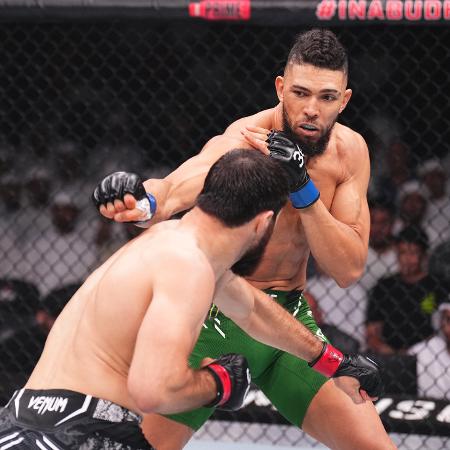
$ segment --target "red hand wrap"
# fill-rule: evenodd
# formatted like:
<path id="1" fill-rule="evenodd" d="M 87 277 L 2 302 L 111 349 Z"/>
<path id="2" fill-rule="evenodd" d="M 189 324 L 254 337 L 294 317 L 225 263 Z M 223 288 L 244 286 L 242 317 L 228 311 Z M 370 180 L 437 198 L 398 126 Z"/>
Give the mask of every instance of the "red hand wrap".
<path id="1" fill-rule="evenodd" d="M 340 365 L 343 360 L 343 354 L 339 350 L 335 348 L 330 344 L 326 344 L 323 352 L 319 359 L 312 366 L 315 370 L 327 377 L 332 377 Z"/>
<path id="2" fill-rule="evenodd" d="M 226 403 L 229 399 L 231 395 L 231 390 L 232 388 L 230 376 L 227 370 L 221 365 L 212 363 L 207 366 L 210 369 L 218 376 L 222 385 L 223 393 L 222 397 L 220 401 L 217 406 L 220 406 Z"/>

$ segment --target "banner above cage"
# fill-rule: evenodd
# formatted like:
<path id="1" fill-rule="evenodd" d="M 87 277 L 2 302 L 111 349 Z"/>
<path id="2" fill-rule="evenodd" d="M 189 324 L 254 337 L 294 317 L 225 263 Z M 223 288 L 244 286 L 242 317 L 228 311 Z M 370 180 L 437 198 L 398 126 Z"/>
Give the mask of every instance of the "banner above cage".
<path id="1" fill-rule="evenodd" d="M 176 19 L 247 22 L 260 25 L 319 25 L 324 26 L 393 24 L 448 25 L 450 18 L 450 0 L 276 0 L 0 0 L 0 19 L 46 19 L 139 18 L 171 20 Z"/>

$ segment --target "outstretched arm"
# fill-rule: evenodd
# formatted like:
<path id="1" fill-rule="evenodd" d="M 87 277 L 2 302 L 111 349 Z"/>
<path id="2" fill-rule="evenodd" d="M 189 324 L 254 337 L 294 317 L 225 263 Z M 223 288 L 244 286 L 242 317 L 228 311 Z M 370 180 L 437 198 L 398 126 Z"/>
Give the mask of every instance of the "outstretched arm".
<path id="1" fill-rule="evenodd" d="M 373 361 L 359 355 L 345 355 L 331 345 L 321 341 L 306 327 L 265 293 L 253 287 L 243 279 L 229 275 L 227 280 L 215 294 L 214 301 L 220 309 L 253 338 L 273 347 L 278 348 L 307 361 L 312 368 L 329 377 L 333 377 L 339 388 L 349 395 L 356 404 L 379 396 L 382 389 L 382 383 L 377 366 Z"/>
<path id="2" fill-rule="evenodd" d="M 264 292 L 254 287 L 242 278 L 232 275 L 229 280 L 214 296 L 214 301 L 220 310 L 252 337 L 259 341 L 292 354 L 307 361 L 311 361 L 318 356 L 322 349 L 323 344 L 310 330 L 300 323 L 288 312 Z"/>
<path id="3" fill-rule="evenodd" d="M 146 226 L 168 219 L 177 213 L 191 208 L 203 186 L 206 175 L 213 164 L 224 154 L 234 148 L 250 147 L 243 140 L 232 135 L 227 133 L 210 139 L 199 154 L 191 158 L 163 179 L 150 179 L 144 182 L 145 191 L 151 194 L 156 201 L 156 211 Z M 118 222 L 136 222 L 148 219 L 146 212 L 138 208 L 135 193 L 128 191 L 129 193 L 113 201 L 109 201 L 103 205 L 99 206 L 99 210 L 102 215 Z"/>

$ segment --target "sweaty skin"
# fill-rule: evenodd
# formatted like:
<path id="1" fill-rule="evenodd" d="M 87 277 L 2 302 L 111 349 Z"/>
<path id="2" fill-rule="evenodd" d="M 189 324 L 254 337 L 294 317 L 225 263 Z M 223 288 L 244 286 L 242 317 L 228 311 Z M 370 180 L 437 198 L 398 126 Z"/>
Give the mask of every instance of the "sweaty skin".
<path id="1" fill-rule="evenodd" d="M 68 389 L 112 401 L 140 414 L 147 412 L 172 413 L 197 408 L 212 401 L 216 394 L 215 381 L 208 371 L 191 369 L 188 365 L 188 358 L 196 342 L 212 300 L 252 336 L 307 360 L 312 360 L 319 354 L 322 346 L 312 334 L 298 323 L 290 314 L 264 294 L 230 272 L 228 268 L 261 238 L 270 225 L 273 211 L 262 212 L 249 222 L 239 227 L 227 228 L 216 219 L 195 208 L 178 221 L 162 222 L 126 244 L 93 273 L 76 293 L 56 321 L 48 337 L 44 351 L 25 387 L 31 389 Z"/>
<path id="2" fill-rule="evenodd" d="M 323 271 L 334 279 L 342 287 L 347 287 L 362 275 L 367 257 L 370 220 L 367 199 L 367 190 L 370 173 L 370 164 L 367 146 L 361 135 L 341 124 L 335 123 L 325 151 L 322 155 L 311 157 L 307 162 L 308 173 L 320 192 L 320 200 L 304 210 L 296 210 L 288 203 L 281 211 L 260 265 L 247 281 L 253 286 L 262 289 L 270 288 L 283 290 L 304 289 L 306 285 L 306 267 L 310 252 Z M 157 213 L 150 223 L 155 223 L 192 206 L 210 167 L 220 156 L 234 148 L 247 148 L 267 152 L 265 141 L 269 129 L 283 129 L 283 108 L 287 115 L 293 132 L 304 138 L 315 142 L 323 131 L 330 127 L 346 106 L 351 96 L 351 90 L 347 89 L 347 76 L 344 72 L 318 68 L 305 64 L 290 64 L 283 77 L 277 77 L 275 84 L 280 103 L 275 107 L 235 121 L 222 134 L 209 140 L 199 154 L 191 158 L 162 180 L 149 179 L 144 183 L 146 190 L 156 197 L 158 205 Z M 335 449 L 391 449 L 396 448 L 385 431 L 373 405 L 362 390 L 358 406 L 343 391 L 343 384 L 349 381 L 347 376 L 326 382 L 311 402 L 302 425 L 303 430 L 329 447 Z M 189 427 L 160 416 L 148 415 L 144 421 L 143 428 L 157 447 L 163 450 L 179 450 L 194 433 Z M 123 202 L 118 200 L 100 208 L 102 215 L 120 222 L 140 220 L 141 212 L 135 208 L 135 199 L 127 194 Z M 308 131 L 301 128 L 304 123 L 316 125 L 318 131 Z M 355 424 L 354 432 L 350 435 L 344 424 Z"/>

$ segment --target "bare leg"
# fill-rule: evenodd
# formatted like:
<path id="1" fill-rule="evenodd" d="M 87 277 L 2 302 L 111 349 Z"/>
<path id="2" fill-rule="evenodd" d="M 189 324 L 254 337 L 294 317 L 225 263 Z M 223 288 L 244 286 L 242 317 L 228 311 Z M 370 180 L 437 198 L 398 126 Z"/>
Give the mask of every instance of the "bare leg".
<path id="1" fill-rule="evenodd" d="M 188 443 L 194 432 L 194 430 L 187 426 L 162 416 L 155 414 L 145 415 L 141 427 L 147 440 L 158 450 L 180 450 Z"/>
<path id="2" fill-rule="evenodd" d="M 357 405 L 330 380 L 323 385 L 310 404 L 303 422 L 302 429 L 307 433 L 333 450 L 388 450 L 397 448 L 391 440 L 384 428 L 373 404 L 367 400 L 364 404 Z"/>

